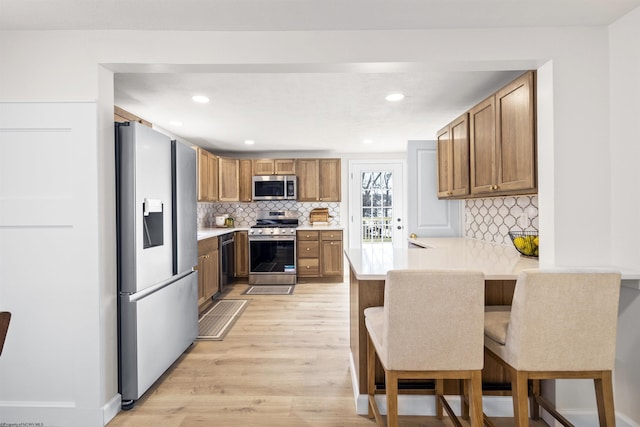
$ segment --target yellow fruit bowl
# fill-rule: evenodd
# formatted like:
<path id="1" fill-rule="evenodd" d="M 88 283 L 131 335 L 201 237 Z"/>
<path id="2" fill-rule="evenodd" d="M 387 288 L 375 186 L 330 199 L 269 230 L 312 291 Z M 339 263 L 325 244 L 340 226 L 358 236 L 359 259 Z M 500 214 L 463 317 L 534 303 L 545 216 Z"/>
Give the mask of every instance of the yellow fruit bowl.
<path id="1" fill-rule="evenodd" d="M 513 231 L 508 233 L 514 246 L 522 255 L 530 257 L 539 257 L 539 240 L 538 233 L 536 232 L 521 231 L 517 232 Z"/>

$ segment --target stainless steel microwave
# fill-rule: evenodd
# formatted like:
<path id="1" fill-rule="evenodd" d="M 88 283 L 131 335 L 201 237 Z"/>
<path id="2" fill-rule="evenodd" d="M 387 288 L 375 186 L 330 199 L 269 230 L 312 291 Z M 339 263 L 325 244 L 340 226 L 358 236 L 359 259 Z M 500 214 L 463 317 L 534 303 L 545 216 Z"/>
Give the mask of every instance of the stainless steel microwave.
<path id="1" fill-rule="evenodd" d="M 263 176 L 253 176 L 252 181 L 252 200 L 297 200 L 297 177 L 293 175 L 265 175 Z"/>

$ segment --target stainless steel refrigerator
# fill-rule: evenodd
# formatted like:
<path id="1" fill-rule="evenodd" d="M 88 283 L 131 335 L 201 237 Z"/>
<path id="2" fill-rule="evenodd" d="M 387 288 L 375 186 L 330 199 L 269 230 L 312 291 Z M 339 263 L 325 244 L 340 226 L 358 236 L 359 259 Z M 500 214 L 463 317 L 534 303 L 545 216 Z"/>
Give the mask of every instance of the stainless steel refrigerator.
<path id="1" fill-rule="evenodd" d="M 193 269 L 197 265 L 196 182 L 196 154 L 193 149 L 139 123 L 116 124 L 117 212 L 118 246 L 118 292 L 119 386 L 123 409 L 130 409 L 144 393 L 196 339 L 198 331 L 197 294 L 197 272 Z"/>

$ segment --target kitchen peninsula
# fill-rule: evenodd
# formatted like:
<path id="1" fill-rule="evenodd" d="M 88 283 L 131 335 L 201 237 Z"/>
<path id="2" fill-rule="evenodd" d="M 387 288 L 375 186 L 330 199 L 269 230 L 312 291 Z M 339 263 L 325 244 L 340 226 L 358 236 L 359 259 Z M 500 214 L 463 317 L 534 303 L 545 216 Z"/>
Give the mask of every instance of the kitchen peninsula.
<path id="1" fill-rule="evenodd" d="M 482 271 L 485 275 L 485 305 L 510 305 L 517 276 L 522 269 L 538 268 L 538 259 L 520 256 L 514 247 L 467 238 L 417 238 L 408 240 L 413 248 L 395 248 L 373 245 L 359 249 L 352 249 L 345 251 L 350 267 L 350 344 L 353 366 L 353 382 L 356 395 L 360 394 L 357 404 L 359 413 L 366 411 L 366 401 L 362 398 L 366 393 L 367 388 L 366 377 L 367 368 L 366 351 L 367 336 L 363 313 L 365 308 L 383 305 L 384 285 L 387 271 L 394 269 L 465 269 Z M 483 371 L 483 384 L 501 385 L 506 382 L 505 374 L 499 366 L 487 365 Z M 377 379 L 383 380 L 381 374 L 377 374 Z"/>
<path id="2" fill-rule="evenodd" d="M 517 277 L 521 270 L 539 267 L 538 259 L 521 256 L 513 246 L 466 238 L 417 238 L 408 240 L 412 248 L 395 248 L 373 245 L 358 249 L 350 249 L 345 251 L 349 263 L 350 273 L 350 344 L 352 360 L 352 378 L 358 413 L 363 414 L 367 411 L 366 391 L 367 387 L 366 376 L 367 370 L 366 349 L 367 337 L 363 312 L 366 307 L 383 305 L 384 286 L 386 273 L 393 269 L 465 269 L 482 271 L 485 275 L 485 305 L 510 305 Z M 497 365 L 487 361 L 483 370 L 483 393 L 488 394 L 501 394 L 500 390 L 507 381 L 504 371 Z M 637 288 L 640 276 L 638 272 L 622 271 L 622 285 Z M 382 381 L 381 371 L 376 373 L 376 381 Z M 494 393 L 490 390 L 499 390 Z"/>

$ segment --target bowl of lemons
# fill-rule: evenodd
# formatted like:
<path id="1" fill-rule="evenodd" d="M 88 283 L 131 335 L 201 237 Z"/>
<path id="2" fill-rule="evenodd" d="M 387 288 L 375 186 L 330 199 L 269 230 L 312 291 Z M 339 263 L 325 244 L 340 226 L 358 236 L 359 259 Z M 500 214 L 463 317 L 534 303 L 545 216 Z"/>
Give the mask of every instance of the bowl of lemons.
<path id="1" fill-rule="evenodd" d="M 537 231 L 510 231 L 509 235 L 513 244 L 520 254 L 530 257 L 539 257 L 539 239 Z"/>

